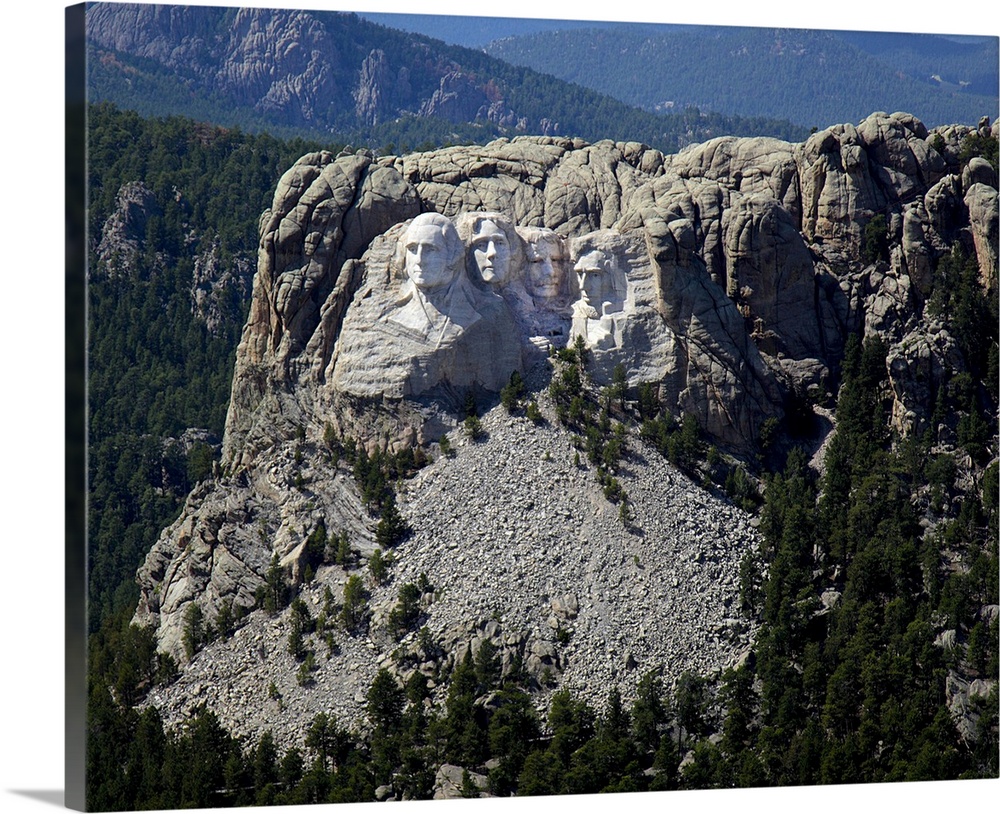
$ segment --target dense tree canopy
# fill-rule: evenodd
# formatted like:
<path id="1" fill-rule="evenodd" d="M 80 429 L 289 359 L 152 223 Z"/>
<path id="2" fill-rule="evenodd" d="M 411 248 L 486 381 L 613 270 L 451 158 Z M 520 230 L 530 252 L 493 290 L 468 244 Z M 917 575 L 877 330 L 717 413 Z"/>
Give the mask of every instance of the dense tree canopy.
<path id="1" fill-rule="evenodd" d="M 95 105 L 88 113 L 89 227 L 93 250 L 123 185 L 140 181 L 153 191 L 160 214 L 148 220 L 146 238 L 127 274 L 110 276 L 100 262 L 91 266 L 88 290 L 88 378 L 90 421 L 90 629 L 98 628 L 103 617 L 136 601 L 133 574 L 162 528 L 172 519 L 193 483 L 211 471 L 204 444 L 187 450 L 164 442 L 191 427 L 203 428 L 221 438 L 228 400 L 235 349 L 248 305 L 246 295 L 233 290 L 220 300 L 221 318 L 213 331 L 192 307 L 194 258 L 214 247 L 223 267 L 235 257 L 255 258 L 257 222 L 282 172 L 303 153 L 319 146 L 299 141 L 287 143 L 266 135 L 252 136 L 177 118 L 149 119 L 105 105 Z"/>

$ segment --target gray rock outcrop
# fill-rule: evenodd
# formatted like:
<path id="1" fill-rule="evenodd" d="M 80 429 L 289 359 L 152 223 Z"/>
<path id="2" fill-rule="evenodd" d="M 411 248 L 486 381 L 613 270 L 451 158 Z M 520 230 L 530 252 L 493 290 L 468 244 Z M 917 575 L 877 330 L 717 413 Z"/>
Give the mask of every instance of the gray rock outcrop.
<path id="1" fill-rule="evenodd" d="M 798 146 L 771 139 L 720 138 L 669 157 L 636 144 L 529 137 L 400 157 L 319 153 L 305 157 L 284 176 L 261 226 L 261 254 L 250 316 L 239 351 L 225 444 L 226 459 L 242 466 L 280 430 L 300 423 L 320 428 L 330 417 L 331 399 L 316 396 L 339 377 L 330 365 L 349 310 L 369 307 L 365 295 L 350 306 L 360 288 L 382 297 L 394 285 L 388 246 L 372 244 L 380 234 L 424 211 L 454 218 L 464 212 L 493 210 L 521 228 L 546 227 L 573 239 L 597 230 L 610 230 L 645 244 L 644 257 L 631 265 L 646 268 L 654 286 L 639 296 L 660 318 L 631 348 L 649 346 L 640 359 L 625 352 L 603 365 L 626 364 L 631 384 L 653 377 L 661 384 L 668 408 L 694 413 L 705 430 L 736 451 L 752 449 L 757 428 L 767 419 L 781 417 L 789 396 L 821 398 L 836 370 L 846 331 L 863 324 L 896 343 L 912 328 L 892 316 L 929 295 L 937 257 L 962 234 L 979 259 L 984 285 L 995 279 L 996 190 L 982 183 L 990 174 L 978 163 L 963 178 L 933 146 L 949 143 L 909 115 L 879 113 L 860 124 L 831 127 Z M 902 249 L 875 292 L 868 288 L 861 243 L 874 216 L 883 215 Z M 394 443 L 434 437 L 448 421 L 439 417 L 393 428 Z M 341 420 L 350 411 L 337 404 L 332 418 L 338 429 L 354 433 L 365 421 Z M 354 398 L 398 394 L 352 392 Z"/>
<path id="2" fill-rule="evenodd" d="M 438 770 L 435 777 L 434 792 L 433 799 L 452 799 L 464 797 L 463 791 L 466 785 L 466 778 L 477 790 L 477 795 L 484 792 L 488 789 L 488 778 L 484 775 L 468 771 L 459 766 L 444 763 Z"/>
<path id="3" fill-rule="evenodd" d="M 114 209 L 104 223 L 96 252 L 97 263 L 93 273 L 114 278 L 135 274 L 140 247 L 144 245 L 147 235 L 147 226 L 151 217 L 162 216 L 162 210 L 157 202 L 153 191 L 140 181 L 123 184 L 116 196 Z"/>
<path id="4" fill-rule="evenodd" d="M 166 71 L 177 72 L 191 92 L 227 100 L 229 105 L 249 110 L 275 125 L 312 129 L 317 132 L 349 132 L 352 126 L 374 126 L 403 116 L 428 117 L 465 124 L 484 119 L 512 132 L 559 133 L 559 123 L 544 115 L 532 120 L 510 105 L 505 81 L 489 68 L 462 69 L 455 61 L 456 56 L 415 37 L 386 38 L 373 23 L 351 17 L 348 13 L 285 9 L 185 7 L 127 3 L 97 4 L 87 10 L 88 40 L 104 58 L 114 52 L 156 62 Z M 356 122 L 344 122 L 353 112 Z"/>
<path id="5" fill-rule="evenodd" d="M 973 240 L 980 270 L 980 280 L 983 286 L 988 289 L 996 287 L 998 262 L 997 253 L 1000 240 L 1000 218 L 998 218 L 998 194 L 996 186 L 988 186 L 982 183 L 974 183 L 967 191 L 964 200 L 968 213 Z"/>
<path id="6" fill-rule="evenodd" d="M 233 302 L 244 302 L 251 289 L 255 269 L 252 258 L 242 253 L 231 256 L 227 263 L 220 258 L 219 244 L 216 240 L 210 248 L 195 257 L 191 289 L 192 312 L 204 323 L 210 333 L 216 334 L 233 320 Z"/>

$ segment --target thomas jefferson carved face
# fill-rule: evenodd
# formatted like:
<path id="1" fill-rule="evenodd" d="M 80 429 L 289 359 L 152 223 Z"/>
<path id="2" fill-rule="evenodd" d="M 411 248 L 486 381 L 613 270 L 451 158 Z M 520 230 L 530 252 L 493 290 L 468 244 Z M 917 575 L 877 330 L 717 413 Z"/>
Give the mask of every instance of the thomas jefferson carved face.
<path id="1" fill-rule="evenodd" d="M 471 243 L 471 250 L 480 278 L 489 285 L 494 286 L 502 285 L 507 281 L 510 271 L 510 246 L 506 236 L 496 223 L 487 218 L 478 222 Z"/>
<path id="2" fill-rule="evenodd" d="M 452 263 L 452 252 L 449 246 L 449 240 L 458 241 L 457 234 L 452 237 L 444 226 L 436 221 L 421 216 L 413 221 L 404 236 L 405 264 L 405 271 L 418 290 L 429 291 L 448 285 L 454 279 L 457 270 Z"/>

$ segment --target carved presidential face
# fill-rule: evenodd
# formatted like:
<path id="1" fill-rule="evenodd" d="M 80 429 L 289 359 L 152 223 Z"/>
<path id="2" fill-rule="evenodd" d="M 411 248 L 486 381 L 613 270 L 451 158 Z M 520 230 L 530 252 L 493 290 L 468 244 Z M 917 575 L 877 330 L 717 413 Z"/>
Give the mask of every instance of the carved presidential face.
<path id="1" fill-rule="evenodd" d="M 441 225 L 418 218 L 411 225 L 404 236 L 405 272 L 420 291 L 429 291 L 448 285 L 454 279 L 456 270 L 452 265 L 447 236 Z"/>
<path id="2" fill-rule="evenodd" d="M 578 276 L 580 291 L 580 299 L 585 303 L 597 307 L 609 298 L 611 283 L 607 273 L 609 269 L 609 262 L 604 252 L 597 250 L 590 250 L 581 255 L 574 266 L 574 271 Z"/>
<path id="3" fill-rule="evenodd" d="M 540 298 L 551 299 L 559 295 L 564 273 L 564 254 L 562 242 L 555 237 L 547 239 L 542 239 L 528 244 L 528 282 L 533 295 Z"/>
<path id="4" fill-rule="evenodd" d="M 490 286 L 499 286 L 506 282 L 510 273 L 510 247 L 506 235 L 493 220 L 484 219 L 477 223 L 475 232 L 472 237 L 470 249 L 480 278 Z"/>

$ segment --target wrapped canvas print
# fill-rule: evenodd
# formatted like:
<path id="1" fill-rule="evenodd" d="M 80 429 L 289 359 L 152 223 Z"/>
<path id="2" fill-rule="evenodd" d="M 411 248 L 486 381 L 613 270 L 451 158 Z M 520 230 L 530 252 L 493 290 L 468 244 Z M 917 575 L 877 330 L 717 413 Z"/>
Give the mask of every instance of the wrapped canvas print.
<path id="1" fill-rule="evenodd" d="M 68 166 L 69 292 L 87 307 L 67 312 L 68 366 L 67 513 L 67 804 L 110 811 L 994 779 L 998 774 L 998 37 L 277 8 L 97 3 L 67 9 Z"/>

